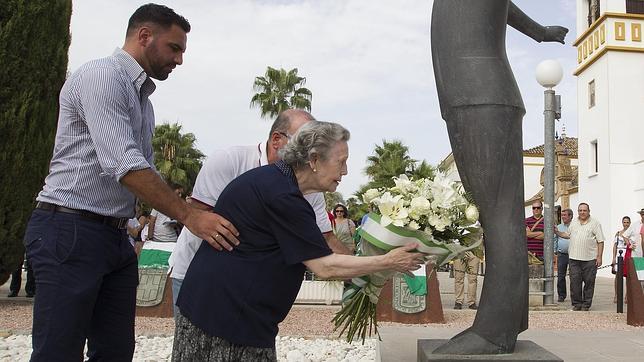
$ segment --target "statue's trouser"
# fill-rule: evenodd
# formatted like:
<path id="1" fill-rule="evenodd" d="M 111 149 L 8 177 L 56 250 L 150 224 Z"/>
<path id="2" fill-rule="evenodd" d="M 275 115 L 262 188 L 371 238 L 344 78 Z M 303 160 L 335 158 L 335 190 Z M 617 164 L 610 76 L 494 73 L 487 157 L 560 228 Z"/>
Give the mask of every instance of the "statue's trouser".
<path id="1" fill-rule="evenodd" d="M 451 108 L 446 121 L 453 153 L 460 176 L 466 190 L 471 194 L 480 210 L 480 220 L 485 233 L 486 270 L 478 312 L 472 327 L 456 336 L 445 345 L 439 348 L 441 353 L 467 354 L 483 354 L 508 353 L 513 352 L 518 334 L 528 328 L 528 281 L 527 250 L 524 220 L 523 162 L 522 151 L 522 117 L 525 112 L 522 108 L 500 105 L 477 105 Z"/>

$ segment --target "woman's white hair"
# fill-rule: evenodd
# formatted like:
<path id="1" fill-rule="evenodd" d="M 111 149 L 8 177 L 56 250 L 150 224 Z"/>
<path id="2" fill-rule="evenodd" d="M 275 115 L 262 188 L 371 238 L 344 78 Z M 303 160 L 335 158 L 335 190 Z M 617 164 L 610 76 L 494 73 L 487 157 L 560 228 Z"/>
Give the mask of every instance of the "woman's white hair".
<path id="1" fill-rule="evenodd" d="M 279 151 L 280 158 L 296 170 L 305 165 L 311 160 L 314 154 L 322 160 L 328 159 L 329 153 L 335 144 L 342 141 L 347 142 L 350 137 L 350 132 L 342 126 L 336 123 L 317 121 L 309 121 L 300 127 L 288 144 Z"/>

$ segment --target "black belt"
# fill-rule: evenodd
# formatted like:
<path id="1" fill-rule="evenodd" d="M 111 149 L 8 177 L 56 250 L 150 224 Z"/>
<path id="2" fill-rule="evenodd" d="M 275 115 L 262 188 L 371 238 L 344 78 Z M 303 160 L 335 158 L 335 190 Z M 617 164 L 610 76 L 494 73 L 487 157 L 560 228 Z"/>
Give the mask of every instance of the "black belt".
<path id="1" fill-rule="evenodd" d="M 71 214 L 75 214 L 94 221 L 119 229 L 126 229 L 129 218 L 120 218 L 100 215 L 95 213 L 83 210 L 73 209 L 58 205 L 41 201 L 37 203 L 36 208 L 49 211 L 54 211 L 58 212 Z"/>

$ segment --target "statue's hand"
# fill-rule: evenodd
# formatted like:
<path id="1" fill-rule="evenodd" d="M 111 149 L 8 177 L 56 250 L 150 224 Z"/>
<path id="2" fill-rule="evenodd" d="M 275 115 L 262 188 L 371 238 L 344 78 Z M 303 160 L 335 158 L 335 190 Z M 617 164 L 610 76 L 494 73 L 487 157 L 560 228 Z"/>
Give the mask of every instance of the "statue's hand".
<path id="1" fill-rule="evenodd" d="M 543 41 L 548 42 L 559 42 L 563 44 L 565 37 L 569 30 L 567 28 L 559 26 L 546 26 L 545 29 L 546 29 Z"/>

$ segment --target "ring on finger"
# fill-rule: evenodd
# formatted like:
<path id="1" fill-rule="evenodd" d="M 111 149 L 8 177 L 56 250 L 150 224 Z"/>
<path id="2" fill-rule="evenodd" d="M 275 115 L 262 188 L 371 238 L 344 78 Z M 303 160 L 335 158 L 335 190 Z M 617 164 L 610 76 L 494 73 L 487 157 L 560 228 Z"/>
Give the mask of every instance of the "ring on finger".
<path id="1" fill-rule="evenodd" d="M 214 237 L 214 239 L 217 239 L 220 235 L 219 234 L 215 234 Z"/>

